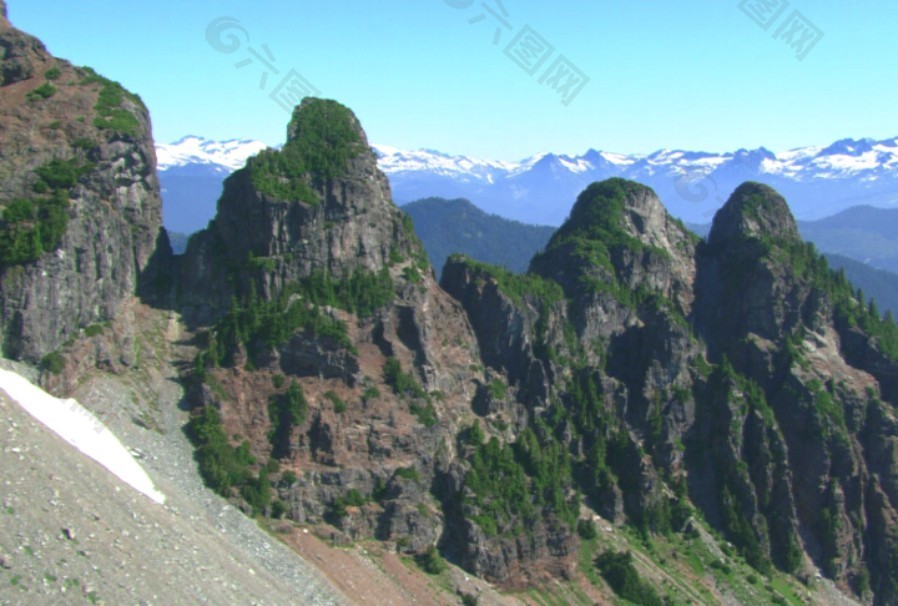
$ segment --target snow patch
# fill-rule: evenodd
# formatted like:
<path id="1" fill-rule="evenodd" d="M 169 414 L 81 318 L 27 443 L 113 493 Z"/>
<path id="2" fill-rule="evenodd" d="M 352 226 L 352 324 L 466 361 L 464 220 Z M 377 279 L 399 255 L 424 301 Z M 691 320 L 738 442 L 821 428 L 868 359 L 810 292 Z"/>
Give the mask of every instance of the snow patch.
<path id="1" fill-rule="evenodd" d="M 74 447 L 101 465 L 124 482 L 157 503 L 164 504 L 166 496 L 158 491 L 144 469 L 106 426 L 75 399 L 57 399 L 16 373 L 0 369 L 0 388 L 4 391 L 25 410 L 35 418 Z"/>

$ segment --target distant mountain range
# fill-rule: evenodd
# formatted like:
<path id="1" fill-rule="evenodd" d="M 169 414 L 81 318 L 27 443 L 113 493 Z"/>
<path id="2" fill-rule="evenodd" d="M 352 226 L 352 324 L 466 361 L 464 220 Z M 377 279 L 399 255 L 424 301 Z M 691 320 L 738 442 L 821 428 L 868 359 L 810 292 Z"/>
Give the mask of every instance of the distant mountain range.
<path id="1" fill-rule="evenodd" d="M 884 207 L 898 206 L 898 140 L 844 139 L 824 148 L 806 147 L 776 154 L 764 148 L 723 153 L 663 149 L 648 155 L 628 155 L 592 150 L 578 157 L 544 152 L 515 163 L 448 155 L 434 150 L 409 151 L 375 144 L 379 166 L 389 177 L 394 199 L 399 205 L 429 197 L 466 198 L 485 211 L 529 224 L 559 225 L 567 215 L 575 198 L 590 183 L 618 175 L 652 186 L 672 214 L 690 223 L 707 223 L 737 185 L 750 179 L 774 186 L 789 202 L 793 213 L 801 220 L 820 219 L 860 204 Z M 243 139 L 218 142 L 191 135 L 169 145 L 158 145 L 159 167 L 165 201 L 165 224 L 170 230 L 188 233 L 201 229 L 212 216 L 223 178 L 264 147 L 263 142 Z"/>
<path id="2" fill-rule="evenodd" d="M 517 273 L 525 273 L 533 255 L 544 247 L 557 228 L 549 226 L 533 226 L 486 213 L 464 199 L 447 200 L 438 198 L 430 198 L 406 204 L 403 209 L 413 220 L 416 232 L 421 239 L 432 265 L 439 275 L 448 256 L 454 253 L 462 253 L 476 260 L 505 267 Z"/>
<path id="3" fill-rule="evenodd" d="M 747 180 L 762 182 L 776 188 L 789 202 L 792 212 L 800 219 L 819 219 L 859 204 L 887 207 L 898 204 L 898 140 L 844 139 L 824 148 L 808 147 L 777 154 L 763 148 L 726 153 L 674 150 L 661 150 L 648 155 L 626 155 L 590 150 L 581 156 L 539 154 L 517 163 L 485 161 L 431 151 L 408 151 L 376 145 L 380 168 L 390 177 L 394 198 L 399 204 L 430 196 L 469 199 L 485 211 L 532 224 L 560 225 L 577 195 L 590 183 L 612 177 L 623 177 L 651 186 L 673 215 L 690 222 L 707 222 L 738 185 Z"/>
<path id="4" fill-rule="evenodd" d="M 162 190 L 164 223 L 169 232 L 189 234 L 204 228 L 215 213 L 217 200 L 221 193 L 222 182 L 233 171 L 243 166 L 248 158 L 266 148 L 266 144 L 259 141 L 240 139 L 218 142 L 191 135 L 170 144 L 156 144 L 158 173 Z"/>

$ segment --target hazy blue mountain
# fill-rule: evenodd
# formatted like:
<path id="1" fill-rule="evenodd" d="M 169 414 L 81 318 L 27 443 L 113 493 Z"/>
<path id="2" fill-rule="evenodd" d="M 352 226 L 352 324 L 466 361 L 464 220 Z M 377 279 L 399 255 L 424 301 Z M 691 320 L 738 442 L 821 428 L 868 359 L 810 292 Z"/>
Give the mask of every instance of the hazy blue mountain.
<path id="1" fill-rule="evenodd" d="M 525 272 L 533 255 L 544 247 L 554 231 L 554 227 L 528 225 L 486 213 L 464 199 L 447 200 L 439 198 L 430 198 L 406 204 L 402 209 L 413 218 L 415 228 L 436 271 L 440 273 L 447 257 L 453 253 L 464 253 L 473 259 L 505 267 L 517 273 Z"/>
<path id="2" fill-rule="evenodd" d="M 857 206 L 841 212 L 834 216 L 811 222 L 799 222 L 799 228 L 804 238 L 815 243 L 822 252 L 841 255 L 864 263 L 875 268 L 898 271 L 898 209 L 885 209 L 868 206 Z"/>
<path id="3" fill-rule="evenodd" d="M 259 141 L 241 139 L 218 142 L 191 135 L 170 144 L 156 144 L 158 172 L 163 199 L 163 222 L 168 231 L 189 234 L 204 228 L 215 213 L 217 200 L 221 193 L 223 180 L 233 171 L 243 166 L 248 158 L 267 146 Z"/>
<path id="4" fill-rule="evenodd" d="M 178 255 L 182 254 L 186 251 L 189 235 L 181 232 L 175 232 L 169 231 L 168 235 L 171 247 L 174 254 Z"/>
<path id="5" fill-rule="evenodd" d="M 898 274 L 891 271 L 874 268 L 856 260 L 836 254 L 824 254 L 829 264 L 833 269 L 843 269 L 848 280 L 857 288 L 863 290 L 866 298 L 875 300 L 880 313 L 890 310 L 893 314 L 898 315 Z"/>

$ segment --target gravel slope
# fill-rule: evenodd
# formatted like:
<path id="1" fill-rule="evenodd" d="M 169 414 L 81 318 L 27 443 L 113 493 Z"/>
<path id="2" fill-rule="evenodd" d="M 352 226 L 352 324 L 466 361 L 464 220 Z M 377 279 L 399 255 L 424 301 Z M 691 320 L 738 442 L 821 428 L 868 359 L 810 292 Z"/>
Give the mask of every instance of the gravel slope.
<path id="1" fill-rule="evenodd" d="M 0 604 L 59 604 L 82 603 L 131 604 L 303 604 L 316 605 L 349 603 L 344 596 L 315 569 L 225 501 L 207 490 L 196 472 L 191 446 L 181 431 L 187 415 L 178 407 L 183 395 L 173 367 L 146 361 L 138 372 L 116 375 L 99 373 L 86 379 L 73 395 L 103 421 L 125 445 L 137 452 L 154 483 L 168 498 L 163 507 L 132 489 L 56 436 L 0 391 Z M 179 328 L 175 320 L 153 313 L 146 335 L 155 327 L 165 334 L 157 343 L 160 348 L 178 347 Z M 156 431 L 138 426 L 133 420 L 150 411 Z"/>

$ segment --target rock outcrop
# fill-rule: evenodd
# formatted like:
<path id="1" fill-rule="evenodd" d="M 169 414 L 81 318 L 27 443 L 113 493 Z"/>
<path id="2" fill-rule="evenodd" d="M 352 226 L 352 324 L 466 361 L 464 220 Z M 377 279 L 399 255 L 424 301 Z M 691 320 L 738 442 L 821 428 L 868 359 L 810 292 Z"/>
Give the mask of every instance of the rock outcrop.
<path id="1" fill-rule="evenodd" d="M 768 187 L 750 182 L 737 189 L 717 216 L 707 242 L 701 242 L 668 217 L 650 190 L 634 183 L 612 180 L 589 186 L 543 253 L 534 258 L 529 276 L 520 277 L 461 258 L 452 258 L 443 272 L 443 287 L 463 304 L 477 336 L 485 365 L 508 380 L 518 404 L 491 403 L 486 412 L 524 407 L 508 417 L 542 430 L 541 443 L 560 442 L 570 455 L 575 487 L 607 518 L 628 521 L 650 532 L 680 527 L 689 515 L 688 500 L 735 545 L 749 562 L 762 571 L 773 566 L 805 576 L 815 566 L 846 589 L 884 604 L 893 601 L 895 532 L 889 525 L 897 512 L 890 480 L 898 470 L 892 455 L 898 329 L 857 298 L 843 277 L 828 270 L 823 259 L 800 239 L 785 201 Z"/>
<path id="2" fill-rule="evenodd" d="M 161 223 L 161 207 L 148 112 L 138 97 L 91 71 L 50 56 L 40 41 L 16 29 L 4 18 L 0 20 L 0 204 L 3 208 L 0 244 L 0 342 L 5 356 L 35 362 L 52 352 L 86 326 L 111 319 L 122 302 L 155 282 L 154 257 L 162 264 L 169 247 Z"/>

